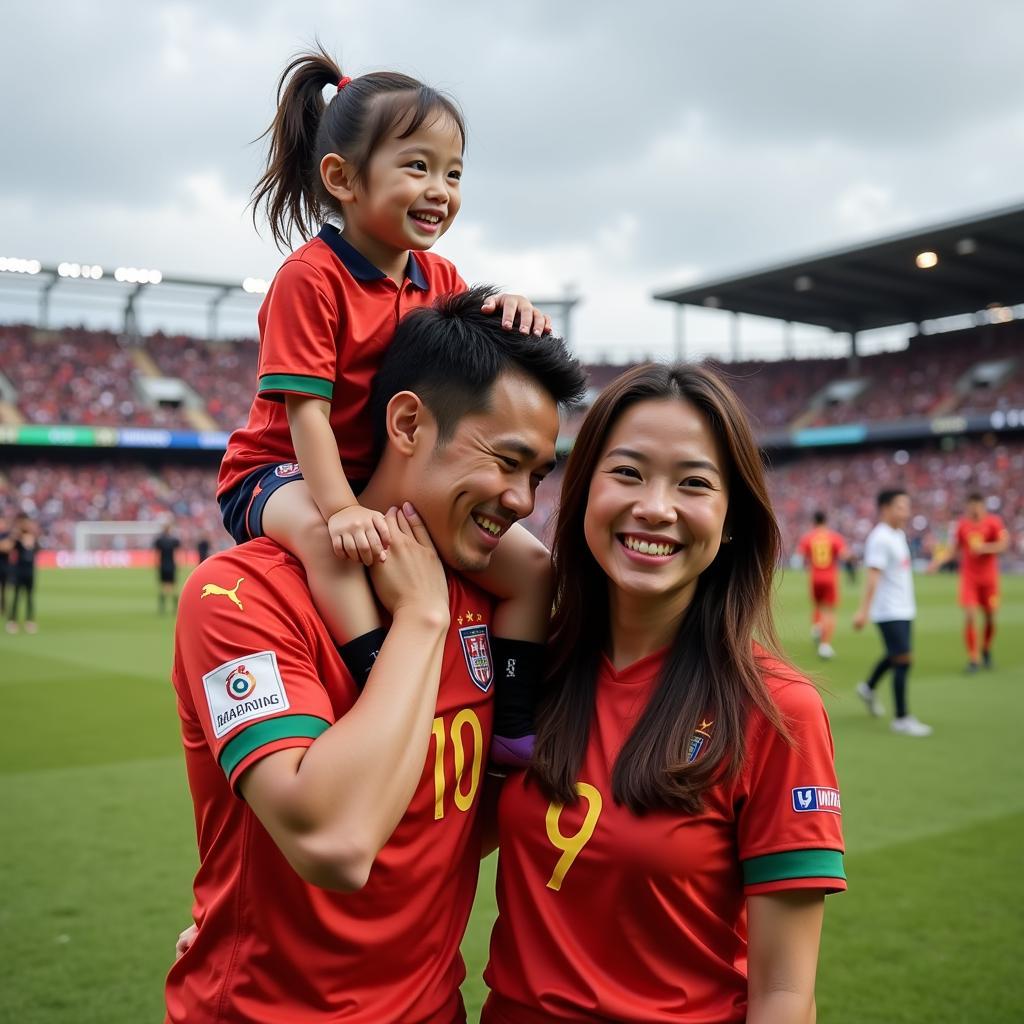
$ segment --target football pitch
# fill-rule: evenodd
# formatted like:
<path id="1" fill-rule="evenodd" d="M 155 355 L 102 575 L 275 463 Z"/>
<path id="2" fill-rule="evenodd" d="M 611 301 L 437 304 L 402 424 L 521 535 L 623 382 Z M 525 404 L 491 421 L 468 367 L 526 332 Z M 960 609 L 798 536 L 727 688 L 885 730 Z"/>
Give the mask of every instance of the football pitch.
<path id="1" fill-rule="evenodd" d="M 156 614 L 156 584 L 149 571 L 43 571 L 37 593 L 40 632 L 33 636 L 0 634 L 0 691 L 5 729 L 0 755 L 0 1023 L 136 1024 L 162 1019 L 162 985 L 177 933 L 189 920 L 195 841 L 169 673 L 173 621 Z M 880 654 L 875 631 L 857 635 L 848 627 L 857 595 L 845 585 L 834 662 L 818 662 L 809 638 L 804 576 L 795 572 L 780 580 L 778 616 L 787 651 L 823 688 L 834 732 L 843 802 L 850 892 L 828 899 L 818 982 L 818 1020 L 840 1024 L 1000 1024 L 1024 1021 L 1024 989 L 1017 974 L 1024 943 L 1024 755 L 1024 578 L 1005 578 L 994 670 L 966 677 L 955 576 L 919 577 L 911 710 L 936 730 L 923 741 L 891 735 L 886 720 L 870 719 L 851 689 Z M 464 947 L 469 975 L 464 991 L 473 1022 L 484 993 L 480 980 L 493 913 L 493 857 L 483 865 L 479 897 Z"/>

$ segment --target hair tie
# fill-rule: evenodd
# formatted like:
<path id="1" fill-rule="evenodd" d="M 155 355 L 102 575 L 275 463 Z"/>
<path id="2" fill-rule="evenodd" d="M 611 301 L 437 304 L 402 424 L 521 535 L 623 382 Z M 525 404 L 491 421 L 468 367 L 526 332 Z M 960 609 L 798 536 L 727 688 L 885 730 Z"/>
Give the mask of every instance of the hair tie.
<path id="1" fill-rule="evenodd" d="M 341 92 L 352 80 L 349 76 L 342 76 L 337 85 L 337 92 Z"/>

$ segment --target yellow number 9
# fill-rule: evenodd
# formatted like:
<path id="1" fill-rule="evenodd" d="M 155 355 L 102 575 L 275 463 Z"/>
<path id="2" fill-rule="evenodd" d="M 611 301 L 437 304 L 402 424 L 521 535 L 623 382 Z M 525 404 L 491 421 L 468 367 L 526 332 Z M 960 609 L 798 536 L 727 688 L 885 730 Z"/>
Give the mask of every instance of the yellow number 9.
<path id="1" fill-rule="evenodd" d="M 546 815 L 546 829 L 548 838 L 554 847 L 562 852 L 550 879 L 547 883 L 547 887 L 555 891 L 559 891 L 566 874 L 577 857 L 594 833 L 602 808 L 602 798 L 600 792 L 593 786 L 586 783 L 577 783 L 575 787 L 577 792 L 587 803 L 587 810 L 583 821 L 578 831 L 573 836 L 564 836 L 559 829 L 559 819 L 564 807 L 563 803 L 551 802 Z"/>

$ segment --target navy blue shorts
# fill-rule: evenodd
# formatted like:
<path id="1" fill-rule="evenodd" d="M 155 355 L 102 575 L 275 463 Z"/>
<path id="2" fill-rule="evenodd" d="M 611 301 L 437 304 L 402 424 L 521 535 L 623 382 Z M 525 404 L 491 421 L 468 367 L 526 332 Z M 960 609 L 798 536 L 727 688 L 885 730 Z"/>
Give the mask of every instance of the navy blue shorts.
<path id="1" fill-rule="evenodd" d="M 248 474 L 230 491 L 221 496 L 219 503 L 225 528 L 238 544 L 263 536 L 262 521 L 263 511 L 270 496 L 278 489 L 286 484 L 304 479 L 299 465 L 293 462 L 271 464 L 257 468 Z M 358 495 L 365 485 L 365 481 L 348 481 L 354 494 Z"/>
<path id="2" fill-rule="evenodd" d="M 891 620 L 876 623 L 882 635 L 888 657 L 904 655 L 911 653 L 912 620 Z"/>

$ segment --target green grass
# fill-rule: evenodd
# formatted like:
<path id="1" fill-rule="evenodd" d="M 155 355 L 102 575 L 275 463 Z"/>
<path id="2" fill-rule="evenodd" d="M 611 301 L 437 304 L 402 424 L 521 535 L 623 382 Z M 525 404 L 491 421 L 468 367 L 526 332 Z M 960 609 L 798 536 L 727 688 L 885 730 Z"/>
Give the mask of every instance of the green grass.
<path id="1" fill-rule="evenodd" d="M 159 1020 L 162 1012 L 162 986 L 175 936 L 188 919 L 195 844 L 169 675 L 172 622 L 155 614 L 155 584 L 149 572 L 113 571 L 44 571 L 38 589 L 40 632 L 34 636 L 0 634 L 0 691 L 4 727 L 0 766 L 0 1024 L 123 1024 Z M 835 736 L 843 797 L 850 892 L 828 900 L 818 987 L 819 1020 L 855 1024 L 998 1024 L 1024 1021 L 1024 992 L 1016 976 L 1024 938 L 1021 868 L 1024 828 L 1021 724 L 1024 719 L 1024 579 L 1005 580 L 995 671 L 966 678 L 953 576 L 918 579 L 919 613 L 911 687 L 912 710 L 936 729 L 934 737 L 919 741 L 891 736 L 884 721 L 871 720 L 850 690 L 879 654 L 876 634 L 854 635 L 848 626 L 854 596 L 847 587 L 833 663 L 818 663 L 808 638 L 804 578 L 797 573 L 782 580 L 778 613 L 787 649 L 824 687 Z M 484 995 L 480 979 L 493 912 L 493 857 L 484 863 L 479 896 L 465 944 L 469 976 L 465 990 L 472 1021 Z"/>

